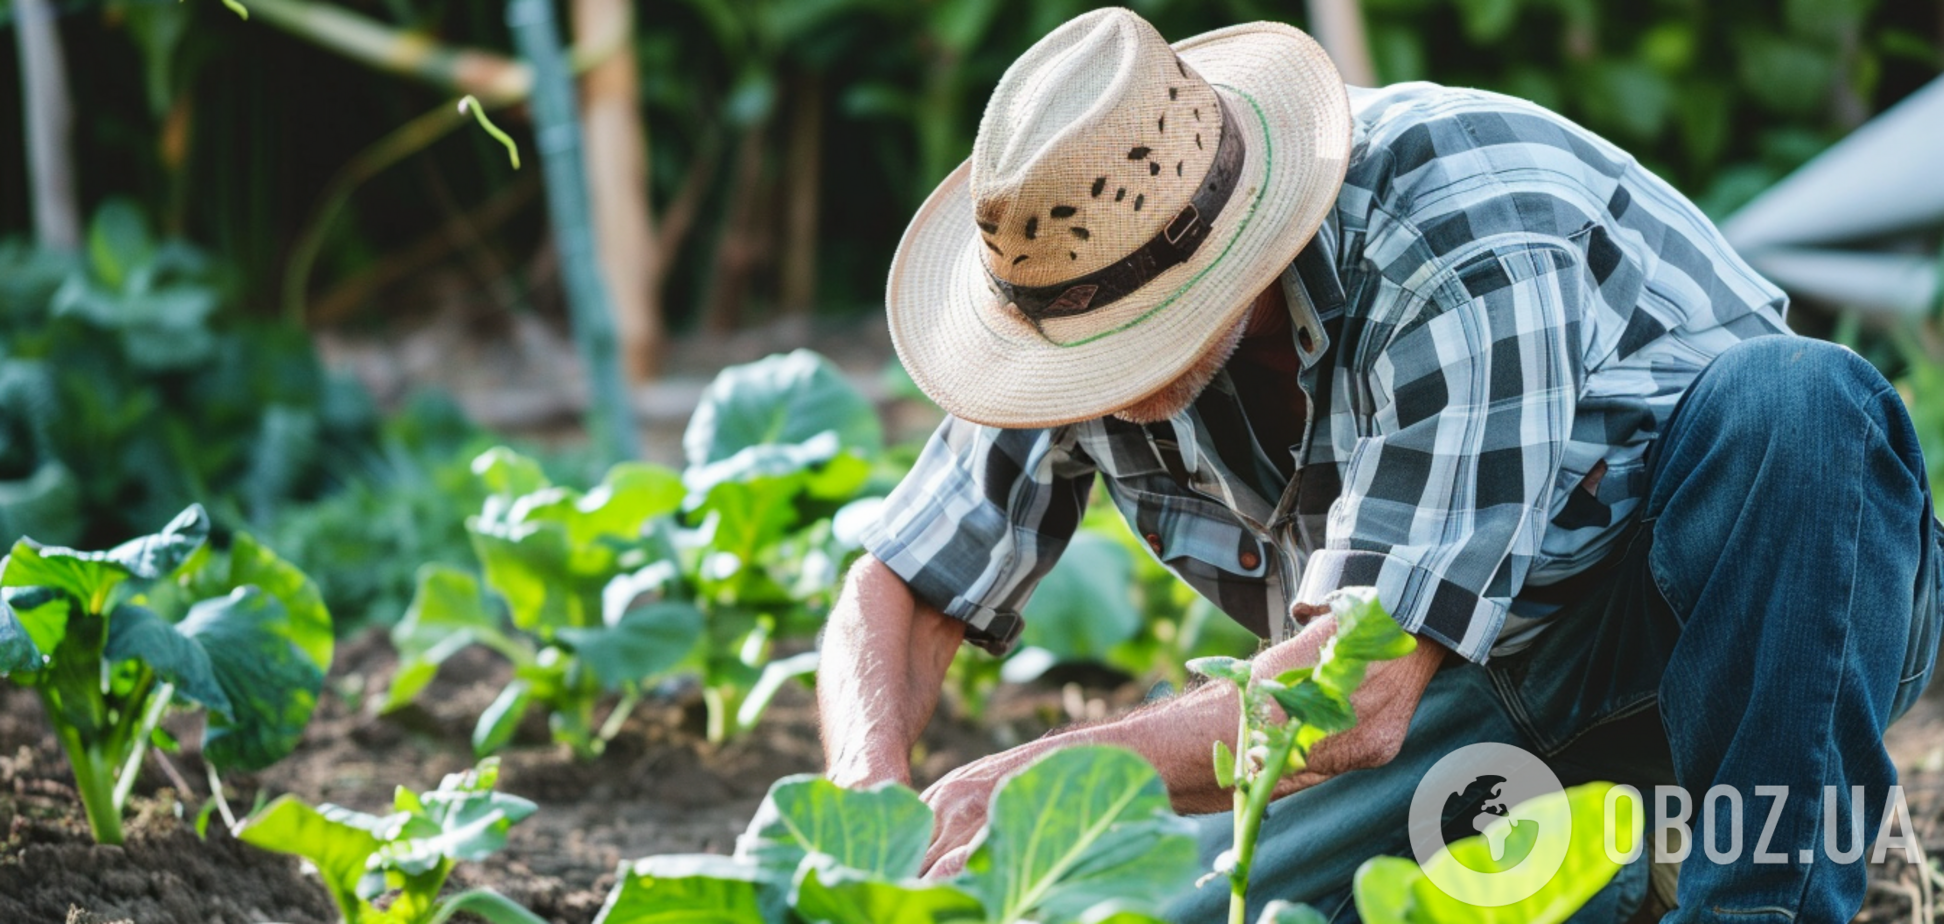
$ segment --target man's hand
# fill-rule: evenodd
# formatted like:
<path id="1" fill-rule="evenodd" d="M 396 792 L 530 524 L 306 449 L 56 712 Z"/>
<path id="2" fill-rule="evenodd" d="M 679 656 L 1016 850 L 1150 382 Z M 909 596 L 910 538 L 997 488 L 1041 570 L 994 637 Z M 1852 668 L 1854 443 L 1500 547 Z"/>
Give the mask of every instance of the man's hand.
<path id="1" fill-rule="evenodd" d="M 969 854 L 972 840 L 985 825 L 993 792 L 1005 778 L 1023 769 L 1053 748 L 1065 744 L 1078 742 L 1047 738 L 1016 747 L 963 765 L 940 779 L 925 790 L 921 797 L 933 810 L 936 818 L 933 839 L 920 872 L 930 878 L 947 878 L 961 871 Z"/>

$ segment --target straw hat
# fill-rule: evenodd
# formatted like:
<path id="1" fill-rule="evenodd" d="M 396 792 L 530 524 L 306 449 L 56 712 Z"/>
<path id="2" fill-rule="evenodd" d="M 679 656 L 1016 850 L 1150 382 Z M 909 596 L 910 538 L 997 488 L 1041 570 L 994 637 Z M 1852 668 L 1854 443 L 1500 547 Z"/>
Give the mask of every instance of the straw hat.
<path id="1" fill-rule="evenodd" d="M 1170 46 L 1150 24 L 1126 9 L 1102 9 L 1071 20 L 1038 42 L 1006 71 L 986 108 L 971 158 L 944 180 L 915 215 L 895 255 L 886 296 L 890 329 L 898 354 L 918 385 L 947 411 L 975 423 L 1014 428 L 1051 426 L 1104 416 L 1148 397 L 1181 375 L 1230 329 L 1308 242 L 1333 206 L 1347 165 L 1352 125 L 1345 85 L 1324 51 L 1302 31 L 1279 23 L 1253 23 L 1214 31 Z"/>

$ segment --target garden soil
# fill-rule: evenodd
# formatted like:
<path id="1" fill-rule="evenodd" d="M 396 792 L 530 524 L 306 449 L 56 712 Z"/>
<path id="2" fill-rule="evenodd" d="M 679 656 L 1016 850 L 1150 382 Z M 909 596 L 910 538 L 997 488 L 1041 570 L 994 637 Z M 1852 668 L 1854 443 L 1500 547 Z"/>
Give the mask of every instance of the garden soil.
<path id="1" fill-rule="evenodd" d="M 595 917 L 623 859 L 677 852 L 729 852 L 770 784 L 779 776 L 822 769 L 811 695 L 790 686 L 753 734 L 718 747 L 703 741 L 700 697 L 691 691 L 641 705 L 603 756 L 583 765 L 547 741 L 544 722 L 532 716 L 503 758 L 500 789 L 537 801 L 541 810 L 512 829 L 506 850 L 483 862 L 459 866 L 450 887 L 491 886 L 558 924 L 586 924 Z M 198 839 L 193 822 L 207 795 L 206 775 L 192 745 L 200 732 L 192 718 L 169 727 L 188 747 L 163 761 L 149 760 L 133 801 L 123 848 L 92 845 L 65 763 L 31 693 L 0 682 L 0 922 L 7 924 L 250 924 L 268 921 L 329 924 L 336 914 L 314 874 L 293 858 L 258 851 L 231 839 L 215 819 Z M 414 706 L 381 718 L 373 709 L 396 663 L 382 636 L 374 633 L 343 645 L 305 741 L 293 755 L 264 772 L 225 779 L 230 802 L 238 812 L 283 792 L 375 813 L 388 810 L 395 784 L 423 790 L 470 765 L 469 728 L 507 678 L 507 666 L 477 648 L 456 656 Z M 1086 680 L 1002 688 L 977 724 L 942 714 L 925 733 L 915 770 L 921 786 L 962 762 L 1039 735 L 1054 725 L 1131 705 L 1142 693 L 1135 685 Z M 1944 694 L 1935 689 L 1889 736 L 1925 848 L 1944 851 Z M 1893 865 L 1881 870 L 1859 922 L 1913 921 L 1921 871 Z"/>

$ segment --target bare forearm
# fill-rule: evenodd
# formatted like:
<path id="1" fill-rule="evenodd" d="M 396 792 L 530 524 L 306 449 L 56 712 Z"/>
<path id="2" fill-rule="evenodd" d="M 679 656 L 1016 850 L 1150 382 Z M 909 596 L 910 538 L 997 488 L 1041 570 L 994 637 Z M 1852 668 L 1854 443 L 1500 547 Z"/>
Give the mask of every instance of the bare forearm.
<path id="1" fill-rule="evenodd" d="M 934 712 L 945 673 L 963 637 L 963 625 L 915 599 L 899 577 L 868 555 L 854 566 L 825 631 L 817 688 L 828 777 L 843 786 L 858 786 L 886 780 L 909 783 L 909 752 Z"/>

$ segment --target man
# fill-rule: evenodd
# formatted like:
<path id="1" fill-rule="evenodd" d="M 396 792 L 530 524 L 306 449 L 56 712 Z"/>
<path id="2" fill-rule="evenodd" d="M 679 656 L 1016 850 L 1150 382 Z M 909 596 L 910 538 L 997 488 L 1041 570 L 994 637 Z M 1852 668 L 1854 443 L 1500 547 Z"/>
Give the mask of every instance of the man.
<path id="1" fill-rule="evenodd" d="M 1797 849 L 1822 845 L 1822 787 L 1835 786 L 1840 819 L 1860 785 L 1873 822 L 1895 777 L 1880 735 L 1927 682 L 1937 644 L 1935 527 L 1913 428 L 1891 386 L 1852 352 L 1789 334 L 1783 295 L 1748 268 L 1690 203 L 1615 147 L 1540 107 L 1492 94 L 1420 84 L 1348 92 L 1320 48 L 1297 29 L 1264 22 L 1169 44 L 1132 12 L 1088 13 L 1046 36 L 1007 71 L 987 108 L 970 161 L 942 183 L 907 230 L 891 271 L 887 309 L 898 354 L 919 385 L 951 414 L 887 505 L 829 623 L 819 684 L 829 775 L 844 786 L 909 780 L 908 758 L 962 640 L 1002 653 L 1019 637 L 1022 604 L 1072 535 L 1096 477 L 1161 561 L 1268 643 L 1253 662 L 1258 677 L 1311 663 L 1332 630 L 1324 595 L 1366 584 L 1420 645 L 1412 656 L 1376 665 L 1354 700 L 1358 726 L 1323 742 L 1264 822 L 1252 896 L 1304 900 L 1348 920 L 1350 875 L 1369 855 L 1408 852 L 1405 817 L 1415 785 L 1438 758 L 1471 742 L 1504 741 L 1540 755 L 1566 781 L 1680 782 L 1696 797 L 1713 785 L 1792 787 L 1772 839 L 1787 863 L 1685 861 L 1672 920 L 1847 920 L 1865 894 L 1861 863 L 1797 862 Z M 939 818 L 927 866 L 937 875 L 961 865 L 997 782 L 1051 749 L 1083 742 L 1127 746 L 1153 762 L 1183 813 L 1219 813 L 1230 805 L 1209 768 L 1213 741 L 1235 742 L 1234 696 L 1211 685 L 1105 723 L 1064 731 L 958 769 L 923 794 Z M 1644 903 L 1644 862 L 1625 871 L 1581 919 L 1624 920 Z M 1215 920 L 1226 895 L 1205 887 L 1173 911 L 1182 920 Z M 1229 821 L 1209 815 L 1208 854 L 1229 840 Z"/>

